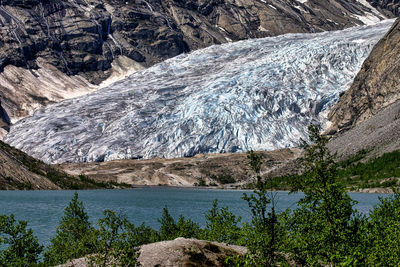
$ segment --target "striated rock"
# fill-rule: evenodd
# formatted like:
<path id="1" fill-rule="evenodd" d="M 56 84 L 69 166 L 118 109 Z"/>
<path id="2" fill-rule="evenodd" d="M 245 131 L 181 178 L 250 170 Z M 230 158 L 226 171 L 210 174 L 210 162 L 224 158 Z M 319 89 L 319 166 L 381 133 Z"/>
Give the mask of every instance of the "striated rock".
<path id="1" fill-rule="evenodd" d="M 49 190 L 60 189 L 60 187 L 51 182 L 51 181 L 42 175 L 32 172 L 29 168 L 29 166 L 33 166 L 37 161 L 36 160 L 17 150 L 10 147 L 4 143 L 0 141 L 0 190 L 7 190 L 22 189 L 26 190 L 49 189 Z"/>
<path id="2" fill-rule="evenodd" d="M 4 70 L 0 75 L 0 90 L 4 105 L 13 121 L 33 114 L 33 112 L 49 104 L 57 102 L 61 100 L 76 97 L 93 91 L 98 88 L 92 85 L 82 77 L 78 76 L 69 76 L 59 70 L 55 67 L 45 62 L 45 60 L 40 58 L 36 62 L 39 68 L 31 70 L 11 65 L 6 66 Z"/>
<path id="3" fill-rule="evenodd" d="M 50 64 L 46 63 L 45 59 L 40 58 L 35 61 L 39 69 L 27 69 L 10 65 L 6 67 L 0 75 L 0 94 L 3 100 L 3 104 L 12 120 L 14 122 L 20 119 L 33 114 L 35 111 L 53 103 L 87 94 L 112 83 L 144 68 L 142 65 L 124 56 L 118 56 L 111 64 L 110 77 L 97 86 L 90 83 L 84 78 L 79 75 L 75 75 L 69 76 Z"/>
<path id="4" fill-rule="evenodd" d="M 381 12 L 381 13 L 389 15 L 389 16 L 394 15 L 397 17 L 400 15 L 400 2 L 397 0 L 368 0 L 368 1 L 371 5 L 372 6 Z"/>
<path id="5" fill-rule="evenodd" d="M 336 30 L 377 21 L 386 17 L 392 17 L 397 11 L 392 5 L 383 1 L 374 2 L 375 9 L 365 1 L 321 0 L 298 1 L 294 0 L 265 1 L 235 0 L 213 0 L 209 1 L 195 0 L 184 1 L 178 0 L 171 1 L 153 0 L 91 0 L 69 0 L 51 1 L 43 0 L 17 1 L 3 0 L 0 9 L 0 71 L 9 65 L 31 69 L 37 68 L 36 59 L 41 56 L 45 61 L 68 75 L 80 74 L 93 83 L 99 83 L 110 75 L 111 62 L 119 55 L 124 55 L 135 61 L 148 66 L 179 54 L 212 45 L 251 38 L 255 38 L 279 35 L 285 33 L 315 32 L 329 30 Z"/>
<path id="6" fill-rule="evenodd" d="M 379 111 L 400 99 L 400 19 L 398 19 L 386 35 L 377 43 L 364 63 L 361 70 L 358 74 L 349 90 L 342 95 L 339 101 L 329 113 L 328 118 L 332 124 L 327 132 L 331 134 L 339 131 L 345 131 L 359 124 L 378 113 Z"/>
<path id="7" fill-rule="evenodd" d="M 109 69 L 112 59 L 112 51 L 103 51 L 102 47 L 105 43 L 101 36 L 106 36 L 110 17 L 108 13 L 100 6 L 94 7 L 83 1 L 4 1 L 0 8 L 0 42 L 1 46 L 0 53 L 0 70 L 9 65 L 31 69 L 38 68 L 35 61 L 39 57 L 44 58 L 46 63 L 50 63 L 65 73 L 71 75 L 81 73 L 92 73 L 89 80 L 103 79 L 106 74 L 96 71 Z"/>

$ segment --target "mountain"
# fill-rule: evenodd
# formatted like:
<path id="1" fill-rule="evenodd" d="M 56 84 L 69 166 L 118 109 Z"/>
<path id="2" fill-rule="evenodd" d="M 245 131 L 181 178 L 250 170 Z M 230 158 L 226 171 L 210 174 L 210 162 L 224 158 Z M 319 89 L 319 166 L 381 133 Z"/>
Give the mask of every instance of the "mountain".
<path id="1" fill-rule="evenodd" d="M 43 174 L 43 176 L 33 172 L 28 166 L 30 162 L 34 162 L 37 161 L 32 158 L 25 155 L 25 160 L 21 162 L 21 158 L 15 155 L 23 155 L 24 153 L 10 147 L 0 141 L 0 188 L 1 190 L 10 189 L 59 189 L 60 187 L 55 184 L 48 179 Z"/>
<path id="2" fill-rule="evenodd" d="M 350 88 L 340 99 L 338 103 L 331 111 L 328 117 L 332 123 L 330 131 L 333 133 L 337 131 L 344 131 L 357 125 L 369 118 L 384 108 L 400 99 L 400 79 L 399 75 L 400 71 L 400 20 L 397 20 L 387 34 L 379 41 L 363 64 L 361 69 Z"/>
<path id="3" fill-rule="evenodd" d="M 78 176 L 70 175 L 64 172 L 46 164 L 39 160 L 35 159 L 20 151 L 0 141 L 0 190 L 45 190 L 68 189 L 82 189 L 127 187 L 127 185 L 117 183 L 96 181 L 82 175 Z"/>
<path id="4" fill-rule="evenodd" d="M 335 135 L 330 145 L 333 150 L 338 151 L 340 155 L 352 155 L 363 149 L 370 151 L 373 156 L 378 156 L 384 153 L 393 151 L 400 148 L 400 71 L 400 19 L 397 19 L 390 30 L 377 44 L 373 49 L 361 68 L 349 90 L 342 95 L 339 101 L 332 109 L 328 117 L 332 123 L 327 133 Z"/>
<path id="5" fill-rule="evenodd" d="M 369 0 L 368 2 L 370 5 L 378 10 L 383 14 L 385 14 L 388 16 L 395 15 L 397 18 L 400 14 L 400 2 L 397 0 Z M 359 2 L 364 2 L 365 4 L 365 1 L 361 1 Z"/>
<path id="6" fill-rule="evenodd" d="M 88 2 L 84 0 L 58 1 L 36 0 L 3 0 L 0 9 L 1 30 L 0 69 L 8 65 L 32 68 L 37 67 L 35 60 L 41 57 L 64 72 L 70 74 L 84 73 L 89 80 L 95 82 L 108 74 L 103 72 L 111 67 L 111 63 L 117 54 L 123 54 L 136 61 L 150 65 L 182 53 L 217 44 L 246 39 L 279 35 L 286 33 L 311 32 L 342 29 L 381 19 L 396 13 L 388 5 L 380 2 L 374 2 L 385 14 L 372 7 L 367 1 L 317 0 L 302 1 L 288 0 L 273 1 L 219 0 L 204 1 L 200 0 L 179 1 L 143 0 L 126 1 L 114 0 L 99 1 L 95 0 Z"/>
<path id="7" fill-rule="evenodd" d="M 88 95 L 51 105 L 14 125 L 6 140 L 10 144 L 46 162 L 56 163 L 69 162 L 105 161 L 118 159 L 192 156 L 199 153 L 234 152 L 252 150 L 269 150 L 296 145 L 300 137 L 306 138 L 306 127 L 312 122 L 326 123 L 326 114 L 342 92 L 348 88 L 372 48 L 391 26 L 394 21 L 386 21 L 375 25 L 358 27 L 341 31 L 312 34 L 292 34 L 261 39 L 256 39 L 214 46 L 170 59 L 142 71 L 137 72 L 122 80 Z"/>
<path id="8" fill-rule="evenodd" d="M 207 0 L 166 1 L 162 0 L 90 0 L 2 0 L 0 6 L 0 91 L 3 98 L 3 104 L 14 121 L 26 116 L 47 105 L 68 98 L 85 94 L 97 89 L 97 85 L 113 74 L 117 68 L 129 71 L 151 66 L 166 59 L 185 53 L 213 45 L 252 38 L 258 38 L 289 33 L 315 32 L 344 29 L 352 26 L 371 23 L 386 18 L 395 16 L 398 12 L 396 1 L 355 0 L 310 0 L 306 1 L 286 0 Z"/>

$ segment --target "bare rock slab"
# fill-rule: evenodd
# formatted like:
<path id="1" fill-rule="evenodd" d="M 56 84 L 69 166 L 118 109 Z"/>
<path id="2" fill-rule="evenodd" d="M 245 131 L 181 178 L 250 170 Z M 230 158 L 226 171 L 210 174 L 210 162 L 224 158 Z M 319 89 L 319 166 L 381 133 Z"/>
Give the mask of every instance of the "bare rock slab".
<path id="1" fill-rule="evenodd" d="M 156 266 L 160 267 L 195 266 L 223 266 L 226 257 L 240 254 L 244 254 L 248 251 L 245 247 L 235 246 L 219 243 L 201 240 L 180 238 L 170 241 L 166 241 L 144 245 L 140 251 L 140 255 L 138 259 L 141 265 L 145 267 L 151 267 Z"/>
<path id="2" fill-rule="evenodd" d="M 227 256 L 240 255 L 247 253 L 247 248 L 239 246 L 230 245 L 202 240 L 181 238 L 169 241 L 165 241 L 143 245 L 140 250 L 138 261 L 142 267 L 179 267 L 183 266 L 200 267 L 224 266 L 224 262 Z M 89 262 L 87 258 L 79 258 L 58 267 L 86 267 L 90 266 Z"/>

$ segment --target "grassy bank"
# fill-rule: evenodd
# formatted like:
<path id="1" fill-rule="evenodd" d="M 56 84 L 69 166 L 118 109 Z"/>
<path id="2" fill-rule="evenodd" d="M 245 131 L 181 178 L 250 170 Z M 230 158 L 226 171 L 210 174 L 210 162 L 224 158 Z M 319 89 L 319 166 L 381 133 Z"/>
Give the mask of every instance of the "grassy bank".
<path id="1" fill-rule="evenodd" d="M 337 178 L 345 187 L 347 191 L 356 191 L 364 189 L 375 188 L 389 189 L 393 187 L 400 187 L 400 151 L 398 150 L 390 153 L 386 153 L 379 157 L 373 158 L 366 160 L 366 158 L 368 151 L 361 151 L 356 155 L 344 161 L 338 162 L 338 171 Z M 292 189 L 293 181 L 297 179 L 301 179 L 302 175 L 290 175 L 286 176 L 269 177 L 267 184 L 269 189 L 274 190 L 284 190 L 289 191 Z M 245 187 L 249 189 L 253 189 L 255 185 L 249 182 Z"/>

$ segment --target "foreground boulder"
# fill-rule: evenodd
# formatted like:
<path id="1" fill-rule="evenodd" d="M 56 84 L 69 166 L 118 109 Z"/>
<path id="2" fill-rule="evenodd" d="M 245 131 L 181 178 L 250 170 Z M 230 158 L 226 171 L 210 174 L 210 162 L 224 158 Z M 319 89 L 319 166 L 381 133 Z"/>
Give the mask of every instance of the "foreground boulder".
<path id="1" fill-rule="evenodd" d="M 166 241 L 144 245 L 140 251 L 140 255 L 138 259 L 142 266 L 160 266 L 158 267 L 167 266 L 222 266 L 227 256 L 231 256 L 239 254 L 245 254 L 247 251 L 246 247 L 232 246 L 220 243 L 206 241 L 193 239 L 178 238 L 172 241 Z"/>
<path id="2" fill-rule="evenodd" d="M 159 267 L 198 266 L 223 266 L 226 256 L 241 255 L 247 253 L 247 249 L 244 247 L 230 245 L 214 242 L 194 239 L 178 238 L 174 240 L 158 242 L 142 246 L 140 250 L 140 255 L 138 259 L 141 266 L 146 267 L 151 267 L 155 266 Z M 85 258 L 81 258 L 60 266 L 61 267 L 84 267 L 89 266 L 89 261 Z"/>

